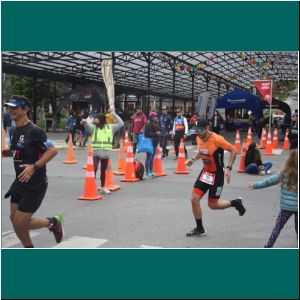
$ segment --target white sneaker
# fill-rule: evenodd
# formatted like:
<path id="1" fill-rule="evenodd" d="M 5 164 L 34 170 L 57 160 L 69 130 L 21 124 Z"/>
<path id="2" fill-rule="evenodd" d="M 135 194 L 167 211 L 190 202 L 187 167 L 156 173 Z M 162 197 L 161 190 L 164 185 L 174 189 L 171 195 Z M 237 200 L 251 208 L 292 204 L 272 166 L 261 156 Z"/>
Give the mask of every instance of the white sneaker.
<path id="1" fill-rule="evenodd" d="M 270 175 L 271 173 L 271 171 L 269 170 L 265 172 L 265 174 Z"/>
<path id="2" fill-rule="evenodd" d="M 102 189 L 101 187 L 101 194 L 111 194 L 111 193 L 107 188 L 103 187 Z"/>

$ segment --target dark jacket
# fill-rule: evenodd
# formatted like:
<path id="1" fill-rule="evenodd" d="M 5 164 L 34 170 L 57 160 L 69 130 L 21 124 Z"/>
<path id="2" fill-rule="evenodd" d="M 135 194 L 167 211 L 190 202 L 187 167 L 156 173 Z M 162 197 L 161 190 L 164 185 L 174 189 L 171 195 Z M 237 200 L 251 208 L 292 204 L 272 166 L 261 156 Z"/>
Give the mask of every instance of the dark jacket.
<path id="1" fill-rule="evenodd" d="M 172 129 L 173 123 L 172 125 L 172 120 L 170 116 L 166 114 L 167 115 L 162 114 L 161 116 L 160 114 L 159 121 L 159 125 L 161 129 L 162 133 L 169 133 Z"/>
<path id="2" fill-rule="evenodd" d="M 157 146 L 159 142 L 159 137 L 157 133 L 160 129 L 158 125 L 156 125 L 152 124 L 150 120 L 149 120 L 146 122 L 144 134 L 146 138 L 152 138 L 152 141 L 153 147 L 157 147 Z"/>
<path id="3" fill-rule="evenodd" d="M 294 123 L 290 128 L 288 137 L 290 142 L 290 149 L 297 149 L 298 147 L 298 123 Z"/>
<path id="4" fill-rule="evenodd" d="M 255 146 L 257 145 L 252 146 L 252 144 L 250 144 L 248 149 L 246 153 L 245 160 L 245 166 L 247 167 L 249 164 L 254 163 L 258 165 L 259 166 L 263 165 L 261 158 L 261 156 L 259 150 L 255 149 Z"/>

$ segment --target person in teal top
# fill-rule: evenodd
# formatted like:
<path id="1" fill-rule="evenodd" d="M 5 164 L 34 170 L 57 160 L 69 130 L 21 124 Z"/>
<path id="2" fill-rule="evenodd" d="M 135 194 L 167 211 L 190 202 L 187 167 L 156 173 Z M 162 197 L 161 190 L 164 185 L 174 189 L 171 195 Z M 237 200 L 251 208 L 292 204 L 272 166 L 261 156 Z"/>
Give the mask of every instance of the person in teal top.
<path id="1" fill-rule="evenodd" d="M 281 188 L 280 211 L 274 228 L 269 239 L 267 245 L 266 243 L 265 248 L 272 248 L 278 237 L 282 229 L 285 225 L 291 216 L 294 215 L 295 219 L 295 230 L 298 238 L 298 150 L 294 150 L 290 152 L 290 153 L 281 171 L 272 176 L 269 177 L 264 180 L 252 183 L 248 183 L 248 187 L 250 190 L 254 189 L 258 189 L 265 188 L 270 186 L 275 185 L 280 183 Z"/>
<path id="2" fill-rule="evenodd" d="M 109 190 L 105 188 L 106 171 L 113 146 L 113 135 L 125 125 L 122 120 L 113 110 L 109 109 L 108 112 L 114 120 L 115 124 L 107 124 L 106 122 L 107 118 L 106 114 L 99 114 L 95 116 L 94 124 L 91 124 L 84 120 L 82 122 L 86 130 L 88 130 L 92 138 L 93 161 L 94 165 L 95 177 L 96 175 L 99 163 L 101 160 L 101 194 L 110 194 Z"/>

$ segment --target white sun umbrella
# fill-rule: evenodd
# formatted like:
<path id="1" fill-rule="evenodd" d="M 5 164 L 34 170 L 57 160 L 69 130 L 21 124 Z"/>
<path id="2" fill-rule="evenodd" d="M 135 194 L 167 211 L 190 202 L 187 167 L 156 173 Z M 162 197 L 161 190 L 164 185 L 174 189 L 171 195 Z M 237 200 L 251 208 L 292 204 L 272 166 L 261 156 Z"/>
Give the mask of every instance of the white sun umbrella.
<path id="1" fill-rule="evenodd" d="M 114 83 L 112 65 L 113 67 L 112 60 L 110 59 L 103 59 L 101 63 L 101 68 L 103 77 L 107 92 L 109 103 L 109 107 L 113 110 L 115 110 L 115 96 Z"/>

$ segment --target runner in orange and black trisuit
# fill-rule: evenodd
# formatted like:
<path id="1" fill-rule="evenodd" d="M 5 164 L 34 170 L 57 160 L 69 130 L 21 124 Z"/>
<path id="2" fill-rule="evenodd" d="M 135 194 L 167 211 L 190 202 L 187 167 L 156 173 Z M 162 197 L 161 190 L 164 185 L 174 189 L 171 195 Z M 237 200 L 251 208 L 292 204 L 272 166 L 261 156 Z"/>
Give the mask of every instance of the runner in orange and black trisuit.
<path id="1" fill-rule="evenodd" d="M 209 122 L 203 118 L 198 118 L 195 124 L 196 124 L 194 128 L 198 134 L 200 140 L 198 153 L 192 158 L 185 163 L 190 166 L 201 157 L 203 161 L 203 168 L 200 173 L 200 174 L 195 183 L 192 194 L 192 205 L 194 216 L 196 221 L 197 227 L 187 234 L 187 236 L 197 236 L 206 234 L 202 222 L 202 211 L 200 205 L 200 201 L 204 194 L 209 190 L 208 201 L 208 206 L 212 209 L 225 209 L 231 207 L 235 207 L 241 216 L 245 213 L 245 209 L 242 203 L 242 199 L 240 198 L 230 201 L 224 200 L 220 201 L 219 199 L 221 194 L 224 182 L 224 176 L 226 177 L 228 185 L 230 182 L 230 172 L 235 159 L 237 151 L 234 146 L 229 143 L 221 136 L 209 131 Z M 230 152 L 229 162 L 224 175 L 224 150 Z"/>

